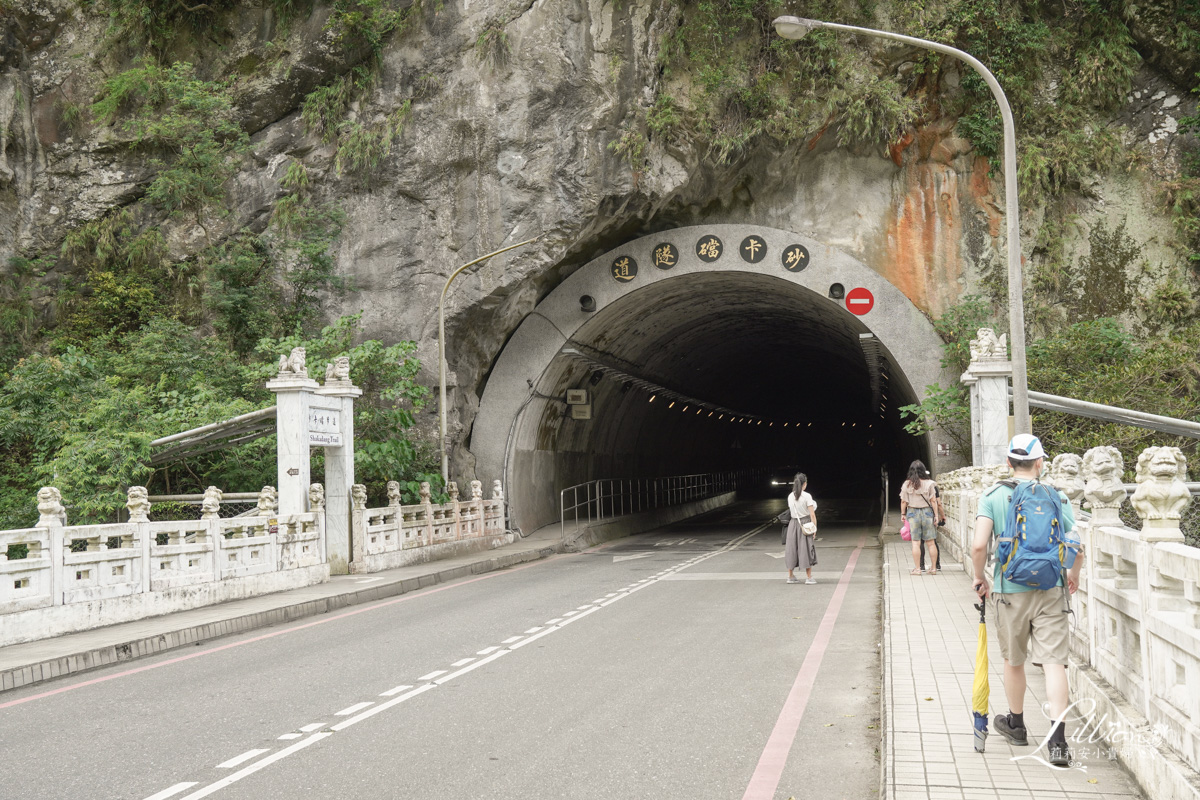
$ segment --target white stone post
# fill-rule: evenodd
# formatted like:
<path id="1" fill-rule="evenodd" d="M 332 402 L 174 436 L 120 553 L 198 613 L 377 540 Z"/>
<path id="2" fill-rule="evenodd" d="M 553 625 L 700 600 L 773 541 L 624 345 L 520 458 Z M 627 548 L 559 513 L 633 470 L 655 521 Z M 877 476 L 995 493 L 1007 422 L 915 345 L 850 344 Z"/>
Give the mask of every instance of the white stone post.
<path id="1" fill-rule="evenodd" d="M 1007 337 L 1003 335 L 997 337 L 993 329 L 981 328 L 970 344 L 971 361 L 961 380 L 968 385 L 970 393 L 972 440 L 972 463 L 976 466 L 1005 463 L 1010 435 L 1009 384 L 1012 374 L 1012 364 L 1007 355 Z"/>
<path id="2" fill-rule="evenodd" d="M 281 358 L 277 376 L 266 384 L 266 388 L 276 394 L 278 513 L 285 516 L 305 512 L 307 490 L 310 484 L 310 449 L 308 433 L 308 410 L 311 394 L 319 385 L 307 375 L 304 348 L 294 348 L 290 356 Z"/>
<path id="3" fill-rule="evenodd" d="M 47 535 L 51 568 L 50 573 L 49 590 L 54 606 L 62 605 L 63 601 L 65 582 L 63 573 L 64 557 L 64 541 L 63 528 L 66 523 L 66 516 L 60 491 L 54 487 L 42 487 L 37 493 L 37 507 L 40 515 L 37 526 L 47 529 Z"/>
<path id="4" fill-rule="evenodd" d="M 354 399 L 362 395 L 362 390 L 351 383 L 349 372 L 349 357 L 342 356 L 331 361 L 327 367 L 325 385 L 316 390 L 315 403 L 337 415 L 340 444 L 325 446 L 326 545 L 331 574 L 348 574 L 350 562 L 353 558 L 351 528 L 351 488 L 355 483 L 354 456 Z"/>

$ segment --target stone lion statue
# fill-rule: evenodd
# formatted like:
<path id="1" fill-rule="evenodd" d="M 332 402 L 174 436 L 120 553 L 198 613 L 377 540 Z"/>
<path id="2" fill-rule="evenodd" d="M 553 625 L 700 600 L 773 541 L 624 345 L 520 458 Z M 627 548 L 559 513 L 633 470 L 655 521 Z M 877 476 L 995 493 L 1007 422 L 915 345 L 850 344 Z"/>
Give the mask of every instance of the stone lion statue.
<path id="1" fill-rule="evenodd" d="M 1182 511 L 1191 501 L 1191 495 L 1185 483 L 1186 473 L 1186 458 L 1178 447 L 1161 446 L 1146 448 L 1139 457 L 1136 472 L 1137 487 L 1131 499 L 1132 504 L 1140 517 L 1145 520 L 1179 520 Z"/>
<path id="2" fill-rule="evenodd" d="M 504 500 L 504 494 L 501 482 L 499 479 L 494 479 L 492 487 L 492 500 Z"/>
<path id="3" fill-rule="evenodd" d="M 148 516 L 151 506 L 146 487 L 140 486 L 133 486 L 128 489 L 126 506 L 129 512 L 129 521 L 134 522 L 145 522 L 149 521 Z"/>
<path id="4" fill-rule="evenodd" d="M 201 507 L 201 519 L 215 519 L 219 517 L 219 510 L 223 495 L 223 491 L 214 486 L 209 486 L 205 491 Z"/>
<path id="5" fill-rule="evenodd" d="M 351 488 L 352 507 L 359 510 L 366 509 L 368 500 L 367 487 L 362 484 L 354 484 Z"/>
<path id="6" fill-rule="evenodd" d="M 37 493 L 37 506 L 40 516 L 37 526 L 61 525 L 66 526 L 66 515 L 60 492 L 56 487 L 41 487 Z"/>
<path id="7" fill-rule="evenodd" d="M 346 383 L 350 382 L 350 361 L 349 357 L 343 356 L 339 356 L 330 361 L 326 366 L 325 380 L 327 384 L 332 382 L 339 383 Z"/>
<path id="8" fill-rule="evenodd" d="M 971 361 L 1003 360 L 1007 359 L 1007 334 L 997 337 L 993 328 L 980 328 L 976 337 L 969 343 Z"/>
<path id="9" fill-rule="evenodd" d="M 1064 453 L 1055 457 L 1050 466 L 1048 483 L 1066 495 L 1072 503 L 1078 503 L 1082 498 L 1084 491 L 1084 481 L 1081 474 L 1082 466 L 1082 459 L 1079 455 L 1071 453 Z"/>
<path id="10" fill-rule="evenodd" d="M 325 503 L 325 491 L 324 486 L 320 483 L 311 483 L 308 491 L 309 507 L 309 511 L 319 511 L 324 509 Z"/>
<path id="11" fill-rule="evenodd" d="M 263 486 L 260 492 L 257 503 L 258 516 L 263 517 L 271 517 L 275 515 L 278 507 L 278 493 L 274 486 Z"/>
<path id="12" fill-rule="evenodd" d="M 1094 510 L 1102 508 L 1118 508 L 1127 495 L 1122 483 L 1123 465 L 1123 458 L 1119 450 L 1111 446 L 1099 446 L 1086 451 L 1083 460 L 1084 492 L 1090 508 Z"/>
<path id="13" fill-rule="evenodd" d="M 308 377 L 306 366 L 306 350 L 302 347 L 297 347 L 292 349 L 290 355 L 280 357 L 278 371 L 279 375 L 292 374 L 302 377 Z"/>
<path id="14" fill-rule="evenodd" d="M 472 480 L 470 483 L 471 497 L 472 501 L 482 499 L 482 482 L 478 480 Z"/>
<path id="15" fill-rule="evenodd" d="M 456 481 L 449 481 L 447 484 L 447 493 L 449 496 L 450 502 L 457 503 L 459 499 L 459 489 Z"/>
<path id="16" fill-rule="evenodd" d="M 419 488 L 419 496 L 421 504 L 431 504 L 431 486 L 429 482 L 421 482 Z"/>
<path id="17" fill-rule="evenodd" d="M 401 504 L 402 498 L 399 481 L 387 481 L 387 494 L 390 507 L 391 506 L 397 506 Z"/>

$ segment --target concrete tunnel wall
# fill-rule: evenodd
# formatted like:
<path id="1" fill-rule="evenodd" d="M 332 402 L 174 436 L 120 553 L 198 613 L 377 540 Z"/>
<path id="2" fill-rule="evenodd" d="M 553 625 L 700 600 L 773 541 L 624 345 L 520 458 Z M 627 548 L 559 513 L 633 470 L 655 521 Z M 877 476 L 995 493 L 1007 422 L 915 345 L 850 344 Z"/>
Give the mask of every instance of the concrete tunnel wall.
<path id="1" fill-rule="evenodd" d="M 897 408 L 923 398 L 926 385 L 958 379 L 940 368 L 941 342 L 926 316 L 882 276 L 845 254 L 795 233 L 750 225 L 714 225 L 665 231 L 632 241 L 588 263 L 566 279 L 520 324 L 498 358 L 485 386 L 469 445 L 477 460 L 476 475 L 501 477 L 508 491 L 512 524 L 528 531 L 557 520 L 560 489 L 598 478 L 631 478 L 766 467 L 798 467 L 829 491 L 869 492 L 884 463 L 896 481 L 912 458 L 923 458 L 936 472 L 955 465 L 935 455 L 940 433 L 918 439 L 903 432 Z M 731 422 L 707 408 L 698 414 L 642 388 L 627 388 L 606 369 L 593 384 L 594 367 L 560 352 L 570 347 L 604 364 L 697 399 L 762 419 L 752 424 Z M 876 299 L 870 312 L 859 317 L 828 295 L 833 283 L 869 289 Z M 873 404 L 870 372 L 859 334 L 873 334 L 878 341 L 884 410 Z M 593 411 L 591 420 L 572 420 L 564 400 L 567 389 L 587 388 Z M 782 255 L 797 243 L 807 249 L 809 265 L 796 273 L 784 268 Z M 697 241 L 719 237 L 725 250 L 712 264 L 697 257 Z M 637 261 L 637 275 L 626 282 L 613 278 L 613 263 L 627 256 Z M 654 250 L 669 242 L 678 252 L 675 267 L 656 268 Z M 740 256 L 741 245 L 751 236 L 766 246 L 753 263 Z M 595 298 L 595 312 L 580 309 L 583 295 Z"/>

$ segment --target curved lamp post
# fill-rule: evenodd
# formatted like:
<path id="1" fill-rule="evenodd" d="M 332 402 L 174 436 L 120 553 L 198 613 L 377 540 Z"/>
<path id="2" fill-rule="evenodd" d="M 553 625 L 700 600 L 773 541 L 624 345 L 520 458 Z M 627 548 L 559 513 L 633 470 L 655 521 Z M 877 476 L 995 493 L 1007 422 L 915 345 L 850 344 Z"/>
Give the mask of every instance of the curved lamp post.
<path id="1" fill-rule="evenodd" d="M 970 65 L 985 81 L 999 105 L 1003 122 L 1003 159 L 1005 186 L 1008 261 L 1009 342 L 1011 347 L 1014 421 L 1016 434 L 1031 432 L 1028 397 L 1023 304 L 1023 281 L 1019 235 L 1018 193 L 1017 189 L 1015 129 L 1011 109 L 1002 88 L 987 67 L 968 53 L 943 44 L 890 32 L 782 15 L 773 21 L 776 32 L 783 38 L 799 40 L 812 30 L 824 28 L 889 39 L 948 54 Z"/>
<path id="2" fill-rule="evenodd" d="M 538 241 L 539 236 L 522 242 L 496 250 L 467 263 L 456 269 L 447 279 L 440 296 L 438 310 L 439 402 L 439 448 L 441 456 L 441 472 L 444 483 L 448 483 L 448 455 L 446 445 L 447 416 L 446 411 L 446 378 L 444 305 L 446 294 L 452 281 L 461 273 L 468 268 L 505 252 Z"/>

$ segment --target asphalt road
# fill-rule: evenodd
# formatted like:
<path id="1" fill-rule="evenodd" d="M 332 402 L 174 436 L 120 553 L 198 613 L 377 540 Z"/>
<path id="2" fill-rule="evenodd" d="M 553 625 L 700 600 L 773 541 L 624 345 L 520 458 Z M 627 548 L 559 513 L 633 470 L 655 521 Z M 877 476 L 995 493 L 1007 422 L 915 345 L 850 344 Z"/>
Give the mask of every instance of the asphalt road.
<path id="1" fill-rule="evenodd" d="M 745 502 L 700 518 L 579 554 L 566 555 L 286 626 L 266 629 L 0 696 L 0 798 L 165 800 L 311 798 L 781 798 L 874 798 L 879 780 L 879 553 L 873 530 L 826 505 L 818 547 L 817 586 L 785 584 L 778 525 L 760 526 L 782 507 L 782 500 Z"/>

